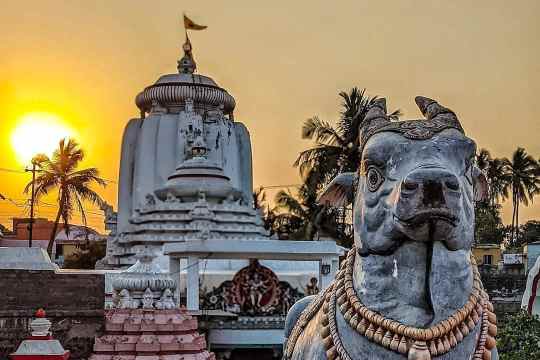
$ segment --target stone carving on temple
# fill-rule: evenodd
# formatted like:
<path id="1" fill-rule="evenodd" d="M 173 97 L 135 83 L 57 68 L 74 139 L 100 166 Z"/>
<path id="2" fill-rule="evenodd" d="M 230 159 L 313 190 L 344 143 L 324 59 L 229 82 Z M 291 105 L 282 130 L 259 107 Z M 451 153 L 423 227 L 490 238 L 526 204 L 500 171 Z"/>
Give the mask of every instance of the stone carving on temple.
<path id="1" fill-rule="evenodd" d="M 142 307 L 144 309 L 171 309 L 175 307 L 174 294 L 176 287 L 176 283 L 167 272 L 163 272 L 154 260 L 153 255 L 149 247 L 144 246 L 137 256 L 138 260 L 134 265 L 114 278 L 113 283 L 113 303 L 111 307 L 121 309 L 137 309 Z"/>
<path id="2" fill-rule="evenodd" d="M 218 287 L 207 293 L 202 295 L 202 308 L 210 310 L 222 310 L 242 315 L 253 316 L 286 315 L 289 309 L 297 300 L 301 299 L 305 295 L 293 288 L 286 282 L 280 281 L 272 270 L 262 265 L 256 260 L 252 259 L 249 265 L 243 268 L 236 273 L 231 281 L 225 281 Z"/>

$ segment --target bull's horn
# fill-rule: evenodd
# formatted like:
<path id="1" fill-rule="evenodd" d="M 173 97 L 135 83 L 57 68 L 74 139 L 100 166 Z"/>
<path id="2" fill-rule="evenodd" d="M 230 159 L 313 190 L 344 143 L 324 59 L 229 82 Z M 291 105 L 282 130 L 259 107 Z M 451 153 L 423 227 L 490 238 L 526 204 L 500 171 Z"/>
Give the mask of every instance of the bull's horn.
<path id="1" fill-rule="evenodd" d="M 455 113 L 451 110 L 447 108 L 442 106 L 434 100 L 426 97 L 418 96 L 414 98 L 417 105 L 422 113 L 426 118 L 426 119 L 431 120 L 438 116 L 442 114 L 449 114 L 455 117 Z"/>
<path id="2" fill-rule="evenodd" d="M 382 119 L 388 121 L 387 115 L 386 100 L 385 98 L 378 98 L 373 101 L 365 117 L 364 121 L 367 122 L 378 119 Z"/>

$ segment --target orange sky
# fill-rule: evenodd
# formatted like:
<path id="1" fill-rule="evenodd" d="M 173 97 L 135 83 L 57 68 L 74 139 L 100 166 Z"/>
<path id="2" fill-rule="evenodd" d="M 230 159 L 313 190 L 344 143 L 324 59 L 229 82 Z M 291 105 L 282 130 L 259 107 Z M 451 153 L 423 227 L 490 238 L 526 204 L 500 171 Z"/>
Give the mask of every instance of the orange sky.
<path id="1" fill-rule="evenodd" d="M 3 3 L 0 19 L 0 144 L 0 168 L 22 169 L 10 142 L 10 137 L 21 117 L 27 112 L 46 112 L 58 115 L 77 135 L 88 155 L 85 165 L 98 167 L 106 179 L 117 180 L 121 134 L 128 119 L 139 114 L 133 100 L 140 90 L 154 82 L 161 74 L 175 72 L 183 36 L 179 16 L 183 10 L 209 29 L 191 35 L 199 72 L 210 76 L 237 98 L 236 119 L 245 123 L 251 131 L 254 155 L 254 185 L 268 185 L 298 183 L 297 170 L 291 167 L 296 155 L 309 144 L 299 138 L 303 120 L 316 114 L 327 120 L 336 119 L 339 108 L 338 92 L 355 86 L 366 87 L 371 95 L 387 96 L 390 108 L 401 108 L 407 117 L 419 117 L 413 101 L 414 96 L 420 94 L 435 98 L 457 112 L 467 133 L 497 156 L 508 156 L 519 145 L 538 158 L 540 154 L 540 125 L 536 118 L 540 111 L 540 48 L 539 1 L 521 0 L 519 5 L 500 0 L 464 1 L 338 1 L 283 1 L 265 2 L 243 1 L 137 1 L 123 0 L 67 1 L 47 0 Z M 30 179 L 28 174 L 1 172 L 0 193 L 16 199 L 23 199 L 22 187 Z M 9 217 L 20 215 L 22 209 L 3 202 L 0 206 L 0 223 L 9 224 Z M 540 216 L 540 197 L 535 205 L 521 211 L 522 219 Z M 114 182 L 102 193 L 109 202 L 116 203 L 116 188 Z M 96 226 L 101 223 L 101 216 L 91 213 L 91 223 Z M 39 214 L 51 217 L 52 208 L 42 207 Z"/>

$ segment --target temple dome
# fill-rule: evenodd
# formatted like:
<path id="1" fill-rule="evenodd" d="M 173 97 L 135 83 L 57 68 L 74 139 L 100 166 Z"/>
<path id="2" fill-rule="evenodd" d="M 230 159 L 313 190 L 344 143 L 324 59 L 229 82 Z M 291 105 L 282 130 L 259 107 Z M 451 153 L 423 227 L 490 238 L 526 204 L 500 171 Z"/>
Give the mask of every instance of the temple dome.
<path id="1" fill-rule="evenodd" d="M 178 61 L 178 69 L 179 73 L 163 75 L 157 80 L 155 84 L 148 87 L 138 94 L 135 100 L 137 107 L 142 111 L 149 112 L 155 104 L 170 109 L 176 108 L 180 109 L 184 108 L 186 99 L 191 99 L 197 106 L 206 110 L 223 105 L 223 110 L 224 114 L 231 114 L 235 107 L 235 100 L 226 90 L 218 86 L 216 82 L 210 78 L 206 76 L 194 73 L 196 66 L 191 50 L 191 44 L 187 38 L 184 46 L 184 57 Z"/>

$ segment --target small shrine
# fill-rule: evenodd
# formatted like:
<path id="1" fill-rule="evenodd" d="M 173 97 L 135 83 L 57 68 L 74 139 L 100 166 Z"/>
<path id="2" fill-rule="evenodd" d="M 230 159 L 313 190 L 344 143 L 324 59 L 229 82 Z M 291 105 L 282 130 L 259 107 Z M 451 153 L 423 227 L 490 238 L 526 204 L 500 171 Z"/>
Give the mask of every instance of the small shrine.
<path id="1" fill-rule="evenodd" d="M 32 330 L 30 337 L 22 341 L 15 353 L 10 354 L 10 358 L 13 360 L 67 360 L 70 356 L 70 351 L 64 349 L 60 342 L 52 337 L 50 330 L 52 323 L 46 318 L 46 314 L 43 309 L 39 309 L 35 315 L 36 317 L 31 321 L 30 326 Z"/>
<path id="2" fill-rule="evenodd" d="M 112 308 L 106 310 L 105 319 L 105 334 L 96 338 L 91 360 L 111 360 L 115 359 L 132 360 L 140 359 L 153 360 L 163 359 L 170 360 L 215 360 L 215 355 L 207 351 L 206 338 L 198 333 L 198 321 L 184 308 L 178 308 L 175 299 L 176 282 L 154 262 L 149 248 L 145 248 L 137 257 L 137 262 L 126 271 L 119 274 L 113 281 L 113 295 Z"/>

